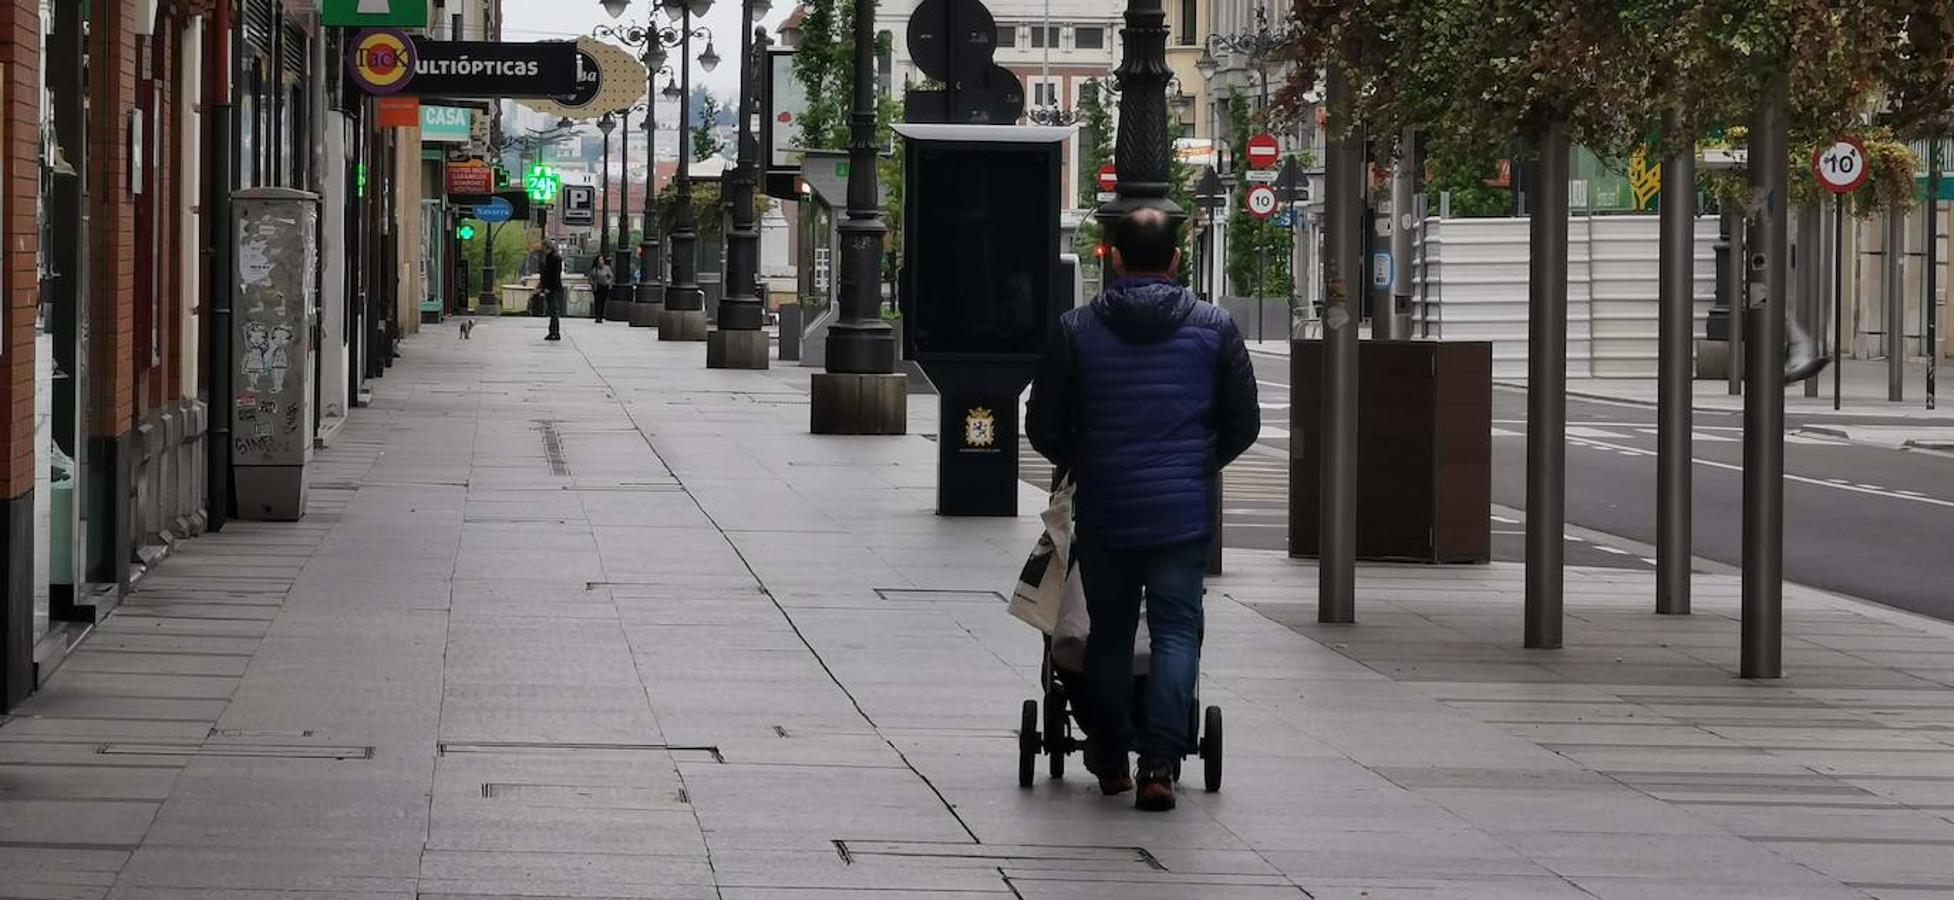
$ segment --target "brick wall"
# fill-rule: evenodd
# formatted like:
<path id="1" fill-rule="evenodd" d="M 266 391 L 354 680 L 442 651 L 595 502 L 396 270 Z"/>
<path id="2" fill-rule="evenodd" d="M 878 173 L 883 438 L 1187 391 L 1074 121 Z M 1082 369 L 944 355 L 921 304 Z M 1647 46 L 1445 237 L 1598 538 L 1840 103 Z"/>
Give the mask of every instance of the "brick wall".
<path id="1" fill-rule="evenodd" d="M 38 240 L 35 211 L 39 188 L 37 71 L 40 46 L 38 0 L 0 0 L 0 69 L 5 75 L 4 93 L 0 93 L 0 120 L 4 125 L 4 141 L 0 143 L 0 194 L 4 194 L 4 219 L 0 219 L 0 304 L 4 321 L 0 352 L 0 449 L 4 450 L 6 464 L 0 467 L 0 498 L 15 499 L 34 486 L 35 323 L 38 282 L 36 255 Z"/>
<path id="2" fill-rule="evenodd" d="M 135 399 L 133 344 L 134 249 L 134 205 L 128 189 L 128 158 L 129 112 L 134 106 L 136 63 L 133 3 L 95 3 L 90 6 L 90 114 L 88 126 L 90 194 L 91 299 L 90 316 L 89 435 L 107 438 L 130 431 Z"/>

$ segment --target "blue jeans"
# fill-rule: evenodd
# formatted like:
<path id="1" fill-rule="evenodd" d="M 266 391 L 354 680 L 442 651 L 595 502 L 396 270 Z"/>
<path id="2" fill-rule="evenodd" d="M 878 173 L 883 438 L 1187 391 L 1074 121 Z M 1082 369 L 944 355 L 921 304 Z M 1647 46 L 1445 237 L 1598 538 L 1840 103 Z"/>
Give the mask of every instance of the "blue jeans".
<path id="1" fill-rule="evenodd" d="M 1204 624 L 1202 597 L 1210 540 L 1147 548 L 1114 548 L 1075 544 L 1091 625 L 1086 651 L 1087 719 L 1097 751 L 1123 759 L 1127 748 L 1137 749 L 1142 766 L 1167 764 L 1182 757 L 1193 739 L 1188 733 L 1198 674 Z M 1133 656 L 1138 619 L 1143 595 L 1151 641 L 1150 669 L 1141 703 L 1145 728 L 1136 737 L 1134 726 Z"/>

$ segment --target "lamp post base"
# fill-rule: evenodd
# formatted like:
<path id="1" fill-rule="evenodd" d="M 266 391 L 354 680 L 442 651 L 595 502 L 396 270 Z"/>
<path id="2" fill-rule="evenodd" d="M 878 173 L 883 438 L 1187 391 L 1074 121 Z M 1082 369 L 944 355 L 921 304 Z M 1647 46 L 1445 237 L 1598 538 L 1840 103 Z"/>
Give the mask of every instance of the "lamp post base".
<path id="1" fill-rule="evenodd" d="M 658 319 L 659 337 L 660 341 L 681 341 L 692 342 L 705 341 L 707 337 L 707 319 L 704 309 L 686 310 L 675 310 L 665 309 Z"/>
<path id="2" fill-rule="evenodd" d="M 605 320 L 615 322 L 628 322 L 633 304 L 630 300 L 609 299 L 604 303 L 603 316 Z"/>
<path id="3" fill-rule="evenodd" d="M 731 369 L 764 370 L 770 368 L 771 341 L 767 333 L 761 330 L 738 330 L 718 329 L 707 333 L 707 367 L 711 369 Z"/>
<path id="4" fill-rule="evenodd" d="M 906 435 L 908 382 L 906 376 L 899 374 L 860 374 L 816 373 L 811 376 L 811 433 L 839 435 Z"/>
<path id="5" fill-rule="evenodd" d="M 645 328 L 656 327 L 659 323 L 663 308 L 662 302 L 647 302 L 640 301 L 629 303 L 626 318 L 632 328 Z"/>

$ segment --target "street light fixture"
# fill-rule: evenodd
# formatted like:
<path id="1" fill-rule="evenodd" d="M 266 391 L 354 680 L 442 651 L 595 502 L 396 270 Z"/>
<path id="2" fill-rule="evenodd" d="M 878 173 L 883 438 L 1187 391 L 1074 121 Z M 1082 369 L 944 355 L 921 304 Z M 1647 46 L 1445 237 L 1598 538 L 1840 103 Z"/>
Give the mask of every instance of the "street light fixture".
<path id="1" fill-rule="evenodd" d="M 712 42 L 709 29 L 692 27 L 691 18 L 708 10 L 713 0 L 655 0 L 650 4 L 645 26 L 599 26 L 595 34 L 632 48 L 639 48 L 647 71 L 645 84 L 647 103 L 644 128 L 653 165 L 648 165 L 644 183 L 643 220 L 636 268 L 629 265 L 628 256 L 619 268 L 620 278 L 636 281 L 630 318 L 633 326 L 650 326 L 657 322 L 665 291 L 665 275 L 660 259 L 656 207 L 656 125 L 652 101 L 659 97 L 679 100 L 681 124 L 688 117 L 683 88 L 672 81 L 661 91 L 656 82 L 658 74 L 671 74 L 664 64 L 669 59 L 668 48 L 680 48 L 681 59 L 690 59 L 690 38 L 697 37 Z M 600 0 L 604 9 L 616 16 L 629 6 L 629 0 Z M 680 202 L 689 206 L 689 186 L 681 186 Z M 704 58 L 699 62 L 709 71 L 719 60 L 714 53 L 709 66 Z M 685 175 L 684 142 L 681 138 L 681 178 Z M 660 9 L 677 22 L 660 22 Z"/>
<path id="2" fill-rule="evenodd" d="M 681 93 L 675 77 L 669 77 L 666 86 L 661 90 L 661 94 L 665 99 L 672 100 L 680 99 Z"/>
<path id="3" fill-rule="evenodd" d="M 765 0 L 742 0 L 743 15 L 738 44 L 740 69 L 736 107 L 737 129 L 735 165 L 725 179 L 730 207 L 730 226 L 725 235 L 726 293 L 719 306 L 718 328 L 707 335 L 707 364 L 708 368 L 762 369 L 769 368 L 770 343 L 763 329 L 765 313 L 759 280 L 759 252 L 760 232 L 754 199 L 759 178 L 757 144 L 753 132 L 753 114 L 758 94 L 757 64 L 766 41 L 764 29 L 753 27 Z"/>
<path id="4" fill-rule="evenodd" d="M 699 58 L 699 63 L 705 72 L 710 73 L 715 70 L 721 59 L 714 48 L 712 41 L 709 38 L 706 48 Z"/>

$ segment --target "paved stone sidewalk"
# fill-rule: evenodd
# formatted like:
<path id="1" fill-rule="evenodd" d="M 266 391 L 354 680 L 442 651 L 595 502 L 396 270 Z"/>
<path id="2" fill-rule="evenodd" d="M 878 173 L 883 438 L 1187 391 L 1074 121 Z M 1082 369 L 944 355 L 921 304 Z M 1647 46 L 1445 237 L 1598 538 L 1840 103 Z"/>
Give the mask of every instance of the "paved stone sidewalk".
<path id="1" fill-rule="evenodd" d="M 569 322 L 564 343 L 542 344 L 536 322 L 504 318 L 457 342 L 449 328 L 427 328 L 316 465 L 310 513 L 300 524 L 237 524 L 192 544 L 156 572 L 0 732 L 0 898 L 659 898 L 1868 897 L 1954 896 L 1954 629 L 1807 591 L 1790 591 L 1788 680 L 1764 685 L 1735 680 L 1734 582 L 1699 575 L 1697 616 L 1651 616 L 1647 576 L 1599 570 L 1570 571 L 1567 650 L 1520 651 L 1518 568 L 1364 568 L 1358 626 L 1314 625 L 1314 569 L 1271 554 L 1235 550 L 1211 593 L 1203 698 L 1227 711 L 1227 787 L 1158 816 L 1097 796 L 1082 777 L 1016 788 L 1016 707 L 1035 691 L 1039 641 L 1004 613 L 999 596 L 1035 536 L 1035 520 L 945 520 L 932 515 L 935 446 L 923 437 L 823 438 L 806 435 L 806 371 L 708 372 L 700 345 L 661 344 L 643 330 Z M 911 423 L 932 431 L 936 411 L 919 397 Z"/>

